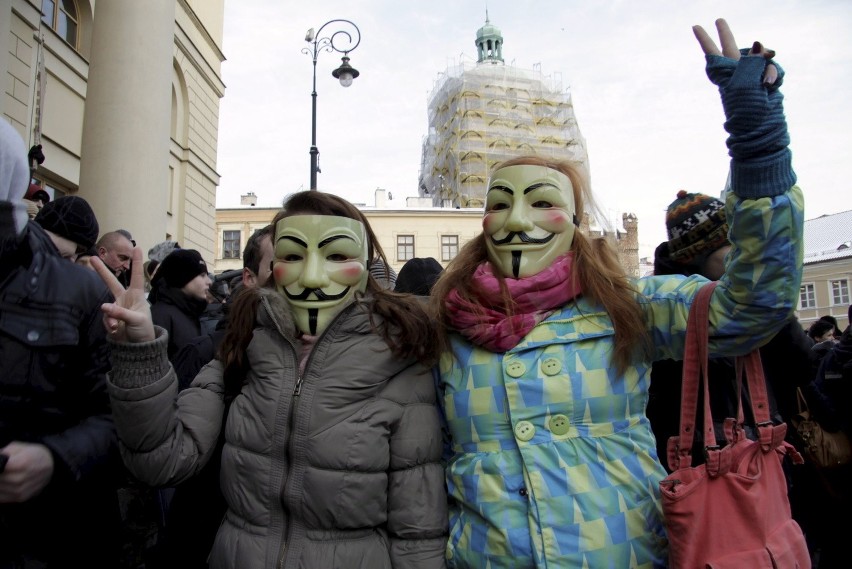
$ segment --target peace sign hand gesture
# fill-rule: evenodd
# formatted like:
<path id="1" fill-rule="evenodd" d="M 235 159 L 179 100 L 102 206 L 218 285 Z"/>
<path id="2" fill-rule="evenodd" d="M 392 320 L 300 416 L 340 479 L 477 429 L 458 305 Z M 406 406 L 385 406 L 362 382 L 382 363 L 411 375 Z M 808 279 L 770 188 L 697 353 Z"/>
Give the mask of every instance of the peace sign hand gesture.
<path id="1" fill-rule="evenodd" d="M 707 32 L 699 25 L 693 26 L 693 32 L 707 58 L 707 72 L 712 82 L 724 88 L 724 79 L 731 78 L 736 65 L 731 63 L 737 62 L 744 55 L 750 56 L 761 55 L 765 61 L 760 63 L 761 67 L 765 66 L 763 77 L 763 84 L 777 88 L 781 84 L 779 78 L 783 77 L 783 73 L 774 62 L 766 63 L 776 56 L 774 50 L 767 49 L 760 42 L 755 41 L 750 50 L 740 50 L 737 45 L 732 32 L 724 19 L 718 19 L 715 23 L 722 48 L 720 50 Z M 711 73 L 711 71 L 721 71 L 725 67 L 730 73 Z M 726 57 L 729 61 L 719 61 Z"/>
<path id="2" fill-rule="evenodd" d="M 773 59 L 775 51 L 764 48 L 760 42 L 754 42 L 751 49 L 737 50 L 735 38 L 724 19 L 718 19 L 716 23 L 721 50 L 701 26 L 694 26 L 693 31 L 705 55 L 707 76 L 719 89 L 726 120 L 724 127 L 730 136 L 727 140 L 728 152 L 732 160 L 730 174 L 730 186 L 738 196 L 749 198 L 778 195 L 788 190 L 797 181 L 791 165 L 790 141 L 783 109 L 783 96 L 779 89 L 782 83 L 784 72 Z"/>
<path id="3" fill-rule="evenodd" d="M 93 256 L 91 260 L 96 271 L 105 283 L 115 298 L 114 303 L 104 303 L 101 308 L 104 315 L 104 325 L 110 338 L 117 342 L 141 343 L 155 340 L 155 334 L 149 305 L 145 297 L 142 272 L 142 253 L 140 248 L 135 247 L 132 254 L 131 277 L 130 286 L 125 290 L 114 274 L 103 263 L 99 258 Z"/>

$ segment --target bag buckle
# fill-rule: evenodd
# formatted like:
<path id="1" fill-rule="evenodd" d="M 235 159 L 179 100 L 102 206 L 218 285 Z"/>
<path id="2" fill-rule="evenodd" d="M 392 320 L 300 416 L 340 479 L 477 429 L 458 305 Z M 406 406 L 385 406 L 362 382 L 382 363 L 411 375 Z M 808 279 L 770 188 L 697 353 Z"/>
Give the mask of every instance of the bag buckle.
<path id="1" fill-rule="evenodd" d="M 719 451 L 721 450 L 721 446 L 717 445 L 708 445 L 704 447 L 704 452 L 705 462 L 709 457 L 710 450 L 711 451 Z"/>

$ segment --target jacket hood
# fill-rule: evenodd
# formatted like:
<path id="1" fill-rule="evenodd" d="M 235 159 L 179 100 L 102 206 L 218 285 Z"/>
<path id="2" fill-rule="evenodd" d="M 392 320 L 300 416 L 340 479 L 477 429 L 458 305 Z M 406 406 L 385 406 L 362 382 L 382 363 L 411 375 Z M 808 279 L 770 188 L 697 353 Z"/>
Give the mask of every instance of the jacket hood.
<path id="1" fill-rule="evenodd" d="M 299 334 L 288 303 L 283 296 L 274 289 L 260 287 L 246 293 L 258 295 L 259 305 L 256 317 L 257 326 L 269 328 L 276 328 L 286 337 L 293 339 L 297 338 Z M 352 304 L 359 304 L 364 317 L 348 321 L 346 329 L 352 332 L 359 331 L 364 334 L 372 328 L 368 306 L 372 300 L 372 295 L 368 292 L 361 296 L 356 297 Z M 342 312 L 348 312 L 351 306 L 347 306 Z"/>
<path id="2" fill-rule="evenodd" d="M 257 296 L 259 301 L 259 305 L 256 317 L 257 324 L 262 327 L 272 328 L 276 328 L 285 336 L 289 338 L 295 338 L 297 333 L 295 323 L 292 318 L 288 304 L 282 295 L 273 289 L 261 287 L 251 290 L 247 290 L 245 294 L 253 294 Z"/>

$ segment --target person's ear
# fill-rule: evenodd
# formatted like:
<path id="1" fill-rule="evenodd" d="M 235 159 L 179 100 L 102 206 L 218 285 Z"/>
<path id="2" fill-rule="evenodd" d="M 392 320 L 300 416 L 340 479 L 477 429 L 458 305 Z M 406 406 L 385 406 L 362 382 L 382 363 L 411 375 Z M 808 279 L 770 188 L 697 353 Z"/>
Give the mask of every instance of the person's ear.
<path id="1" fill-rule="evenodd" d="M 244 286 L 248 287 L 252 287 L 256 286 L 257 282 L 257 276 L 248 267 L 244 267 L 242 274 L 242 282 Z"/>

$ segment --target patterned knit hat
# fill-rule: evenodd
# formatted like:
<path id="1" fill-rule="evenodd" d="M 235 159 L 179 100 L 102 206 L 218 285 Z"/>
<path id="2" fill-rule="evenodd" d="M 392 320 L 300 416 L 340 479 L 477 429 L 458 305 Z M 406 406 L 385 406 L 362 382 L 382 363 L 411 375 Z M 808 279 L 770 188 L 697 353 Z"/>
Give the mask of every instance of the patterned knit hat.
<path id="1" fill-rule="evenodd" d="M 92 247 L 98 239 L 99 227 L 95 214 L 89 204 L 82 198 L 78 196 L 63 196 L 44 205 L 34 219 L 42 228 L 82 246 L 87 249 Z"/>
<path id="2" fill-rule="evenodd" d="M 669 237 L 668 246 L 671 259 L 680 263 L 687 264 L 707 255 L 728 244 L 728 225 L 726 219 L 725 204 L 718 199 L 699 193 L 688 193 L 684 190 L 680 190 L 677 195 L 677 199 L 668 206 L 666 217 L 667 232 Z"/>

